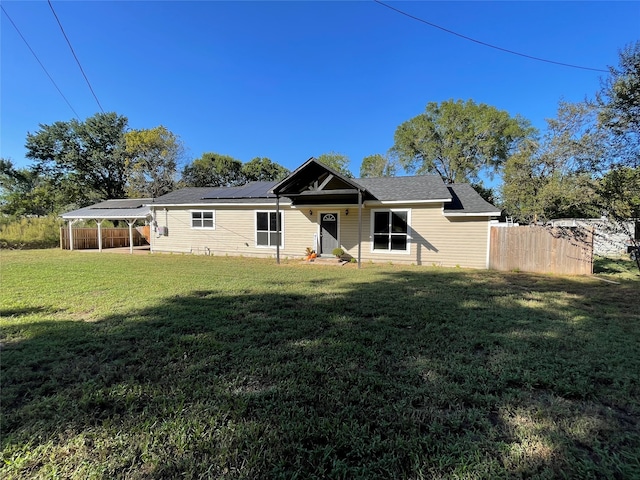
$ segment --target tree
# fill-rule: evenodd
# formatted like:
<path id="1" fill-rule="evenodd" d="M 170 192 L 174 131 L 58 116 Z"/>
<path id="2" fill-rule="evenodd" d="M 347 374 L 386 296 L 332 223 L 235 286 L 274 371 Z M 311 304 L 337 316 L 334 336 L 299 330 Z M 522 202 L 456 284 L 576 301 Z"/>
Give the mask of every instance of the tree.
<path id="1" fill-rule="evenodd" d="M 335 170 L 343 175 L 348 178 L 352 178 L 354 177 L 349 168 L 350 159 L 346 155 L 331 151 L 333 152 L 326 153 L 319 155 L 316 159 L 321 163 Z"/>
<path id="2" fill-rule="evenodd" d="M 561 102 L 558 109 L 557 118 L 547 120 L 547 128 L 541 139 L 529 139 L 521 144 L 519 149 L 506 162 L 503 176 L 502 199 L 508 214 L 525 223 L 541 221 L 553 218 L 590 216 L 596 214 L 593 173 L 606 159 L 605 139 L 601 131 L 595 127 L 595 111 L 589 104 Z"/>
<path id="3" fill-rule="evenodd" d="M 177 164 L 184 154 L 184 148 L 181 139 L 163 126 L 159 126 L 151 129 L 132 130 L 125 133 L 125 138 L 127 157 L 127 171 L 128 177 L 127 192 L 129 197 L 158 197 L 173 190 L 176 183 Z"/>
<path id="4" fill-rule="evenodd" d="M 465 102 L 449 100 L 438 104 L 434 102 L 427 104 L 425 112 L 401 124 L 396 130 L 392 150 L 398 157 L 400 163 L 405 170 L 414 171 L 419 174 L 436 173 L 447 183 L 479 181 L 481 173 L 493 174 L 499 169 L 522 141 L 533 133 L 528 121 L 518 116 L 513 118 L 506 112 L 484 104 L 477 104 L 470 100 Z"/>
<path id="5" fill-rule="evenodd" d="M 383 177 L 396 176 L 396 162 L 388 155 L 375 154 L 363 158 L 363 159 L 360 169 L 360 178 Z"/>
<path id="6" fill-rule="evenodd" d="M 43 216 L 61 213 L 68 205 L 71 199 L 77 196 L 74 183 L 66 177 L 62 177 L 55 182 L 34 170 L 29 168 L 17 169 L 10 160 L 0 158 L 0 213 L 14 217 L 33 216 Z"/>
<path id="7" fill-rule="evenodd" d="M 204 153 L 201 158 L 196 159 L 190 164 L 185 166 L 182 173 L 182 185 L 189 187 L 224 187 L 240 185 L 244 183 L 244 177 L 242 174 L 242 162 L 230 156 L 213 153 Z"/>
<path id="8" fill-rule="evenodd" d="M 600 108 L 598 117 L 601 126 L 610 132 L 617 153 L 616 158 L 619 164 L 635 167 L 640 166 L 640 40 L 619 51 L 620 67 L 609 67 L 610 76 L 602 82 L 601 90 L 596 95 L 596 105 Z"/>
<path id="9" fill-rule="evenodd" d="M 87 204 L 97 197 L 101 199 L 114 198 L 123 198 L 126 193 L 127 176 L 126 171 L 126 154 L 124 134 L 127 127 L 127 118 L 113 113 L 99 113 L 81 122 L 74 119 L 67 122 L 56 122 L 50 125 L 40 124 L 40 130 L 33 134 L 28 132 L 26 140 L 27 158 L 35 161 L 35 171 L 47 177 L 54 183 L 64 179 L 71 180 L 79 187 L 78 202 Z"/>
<path id="10" fill-rule="evenodd" d="M 265 157 L 257 157 L 242 165 L 242 174 L 246 182 L 255 181 L 279 181 L 284 179 L 290 173 L 289 170 Z"/>
<path id="11" fill-rule="evenodd" d="M 597 195 L 596 201 L 604 217 L 609 221 L 608 226 L 610 231 L 623 234 L 627 237 L 627 241 L 636 249 L 635 261 L 640 271 L 640 167 L 634 168 L 622 165 L 615 167 L 605 174 L 598 182 L 596 191 Z"/>

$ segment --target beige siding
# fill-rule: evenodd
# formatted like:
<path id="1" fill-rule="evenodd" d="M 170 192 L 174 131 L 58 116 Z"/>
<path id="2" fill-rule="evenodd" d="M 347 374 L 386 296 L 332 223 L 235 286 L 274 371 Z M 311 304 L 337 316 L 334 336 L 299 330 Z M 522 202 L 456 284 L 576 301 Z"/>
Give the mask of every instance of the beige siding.
<path id="1" fill-rule="evenodd" d="M 417 263 L 427 265 L 472 267 L 470 268 L 487 268 L 487 259 L 489 232 L 489 217 L 445 217 L 440 206 L 432 206 L 413 209 L 412 224 L 414 245 L 416 249 Z"/>
<path id="2" fill-rule="evenodd" d="M 420 265 L 456 266 L 476 268 L 486 268 L 489 225 L 489 217 L 444 217 L 441 204 L 428 204 L 423 206 L 410 206 L 411 238 L 408 253 L 381 253 L 372 251 L 372 240 L 371 211 L 379 209 L 363 208 L 362 247 L 362 259 L 368 261 L 402 263 L 414 263 Z M 341 241 L 342 246 L 349 255 L 357 258 L 358 221 L 357 208 L 349 209 L 349 217 L 342 217 Z M 399 210 L 407 207 L 398 207 Z"/>
<path id="3" fill-rule="evenodd" d="M 156 211 L 156 220 L 159 227 L 164 226 L 168 227 L 168 236 L 160 236 L 152 231 L 152 250 L 158 252 L 167 252 L 220 255 L 240 255 L 270 257 L 276 254 L 276 247 L 257 247 L 256 242 L 256 211 L 276 211 L 273 207 L 245 207 L 227 208 L 167 208 L 166 214 L 163 210 Z M 281 256 L 303 256 L 306 246 L 311 246 L 316 226 L 304 213 L 286 206 L 282 210 L 285 241 L 281 252 Z M 215 229 L 191 229 L 191 210 L 215 210 Z"/>
<path id="4" fill-rule="evenodd" d="M 444 217 L 441 203 L 410 207 L 411 236 L 409 253 L 380 253 L 372 251 L 371 208 L 362 208 L 362 257 L 364 261 L 402 263 L 424 265 L 455 266 L 478 268 L 486 268 L 489 221 L 488 217 Z M 166 214 L 161 209 L 155 213 L 158 226 L 168 226 L 167 237 L 152 233 L 152 249 L 158 252 L 178 252 L 200 254 L 262 256 L 266 257 L 275 256 L 276 248 L 256 247 L 255 228 L 255 211 L 275 210 L 275 208 L 244 206 L 221 209 L 214 207 L 216 230 L 199 230 L 191 228 L 191 208 L 168 208 Z M 284 246 L 281 250 L 281 257 L 303 257 L 306 247 L 313 247 L 314 235 L 319 233 L 319 213 L 324 211 L 338 213 L 339 244 L 351 257 L 358 258 L 358 208 L 353 206 L 343 207 L 315 207 L 296 209 L 285 205 L 283 212 Z"/>

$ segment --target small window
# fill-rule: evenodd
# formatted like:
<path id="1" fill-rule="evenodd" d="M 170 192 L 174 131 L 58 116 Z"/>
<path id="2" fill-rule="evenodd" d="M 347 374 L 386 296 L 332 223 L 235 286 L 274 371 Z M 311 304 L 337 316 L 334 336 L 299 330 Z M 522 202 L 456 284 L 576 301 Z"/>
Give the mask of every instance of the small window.
<path id="1" fill-rule="evenodd" d="M 282 219 L 283 221 L 282 212 L 279 213 L 280 217 L 280 234 L 277 229 L 277 212 L 256 212 L 256 245 L 260 247 L 276 247 L 278 244 L 278 239 L 280 239 L 280 247 L 283 247 L 283 241 L 281 233 L 283 229 Z"/>
<path id="2" fill-rule="evenodd" d="M 191 211 L 191 228 L 211 229 L 215 229 L 215 211 Z"/>
<path id="3" fill-rule="evenodd" d="M 372 220 L 373 224 L 373 250 L 377 252 L 408 252 L 409 248 L 409 210 L 395 210 L 393 211 L 374 211 Z"/>

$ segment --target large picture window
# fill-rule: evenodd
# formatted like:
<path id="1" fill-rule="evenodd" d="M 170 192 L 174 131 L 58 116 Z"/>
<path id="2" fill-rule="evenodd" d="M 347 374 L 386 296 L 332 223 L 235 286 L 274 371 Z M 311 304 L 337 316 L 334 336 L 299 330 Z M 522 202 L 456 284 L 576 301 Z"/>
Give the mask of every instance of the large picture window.
<path id="1" fill-rule="evenodd" d="M 196 228 L 215 229 L 215 211 L 191 211 L 191 227 Z"/>
<path id="2" fill-rule="evenodd" d="M 386 211 L 373 211 L 373 250 L 377 252 L 409 252 L 409 210 L 388 210 Z"/>
<path id="3" fill-rule="evenodd" d="M 278 245 L 278 237 L 280 237 L 280 246 L 283 247 L 282 235 L 279 235 L 277 229 L 277 216 L 276 212 L 256 212 L 256 245 L 263 247 L 274 247 Z M 280 233 L 283 229 L 282 216 L 282 212 L 280 212 Z"/>

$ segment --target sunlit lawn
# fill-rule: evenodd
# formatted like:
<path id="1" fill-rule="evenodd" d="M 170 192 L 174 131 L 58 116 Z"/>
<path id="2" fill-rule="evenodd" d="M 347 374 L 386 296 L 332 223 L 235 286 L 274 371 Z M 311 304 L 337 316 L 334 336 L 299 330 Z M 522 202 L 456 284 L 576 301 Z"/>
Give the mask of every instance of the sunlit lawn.
<path id="1" fill-rule="evenodd" d="M 136 256 L 54 251 L 0 252 L 2 455 L 1 478 L 247 478 L 363 478 L 640 478 L 640 276 L 624 276 L 618 285 L 587 278 L 364 264 L 364 268 L 303 265 L 292 261 L 276 267 L 273 260 L 171 255 Z"/>

